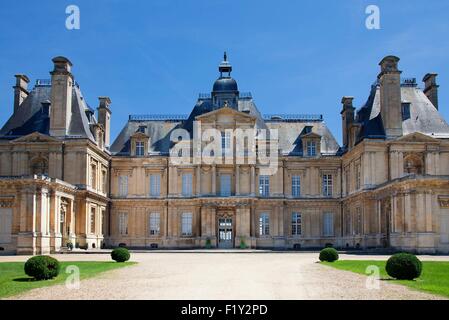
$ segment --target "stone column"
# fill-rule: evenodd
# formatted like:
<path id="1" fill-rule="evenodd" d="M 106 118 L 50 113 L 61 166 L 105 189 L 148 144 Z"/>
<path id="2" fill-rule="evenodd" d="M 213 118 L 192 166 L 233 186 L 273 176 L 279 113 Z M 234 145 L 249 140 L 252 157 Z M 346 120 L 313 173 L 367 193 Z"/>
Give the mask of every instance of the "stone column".
<path id="1" fill-rule="evenodd" d="M 251 196 L 255 196 L 255 187 L 256 183 L 255 178 L 255 166 L 253 165 L 251 166 L 250 181 L 250 192 Z"/>
<path id="2" fill-rule="evenodd" d="M 427 191 L 424 195 L 425 199 L 425 227 L 426 227 L 425 231 L 427 232 L 431 232 L 433 231 L 432 220 L 432 193 L 428 192 Z"/>
<path id="3" fill-rule="evenodd" d="M 212 178 L 211 176 L 212 183 L 211 181 L 212 187 L 211 185 L 212 189 L 212 195 L 216 195 L 216 165 L 213 165 L 212 168 L 212 174 L 211 172 Z"/>
<path id="4" fill-rule="evenodd" d="M 196 192 L 197 196 L 201 196 L 201 168 L 199 164 L 196 168 Z"/>
<path id="5" fill-rule="evenodd" d="M 235 171 L 236 169 L 235 176 L 235 195 L 238 196 L 240 195 L 240 166 L 238 165 L 236 165 Z"/>
<path id="6" fill-rule="evenodd" d="M 404 232 L 410 232 L 412 231 L 411 224 L 411 197 L 410 193 L 406 193 L 404 197 Z"/>

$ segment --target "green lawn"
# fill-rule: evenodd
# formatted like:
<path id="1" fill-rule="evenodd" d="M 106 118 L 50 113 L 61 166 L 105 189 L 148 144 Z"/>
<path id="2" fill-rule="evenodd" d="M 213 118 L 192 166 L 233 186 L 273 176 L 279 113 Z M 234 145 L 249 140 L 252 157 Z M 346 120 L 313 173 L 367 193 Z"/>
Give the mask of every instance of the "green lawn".
<path id="1" fill-rule="evenodd" d="M 72 265 L 78 266 L 80 271 L 80 279 L 86 279 L 97 275 L 100 273 L 114 269 L 129 266 L 135 264 L 134 262 L 119 263 L 111 261 L 112 262 L 61 262 L 61 271 L 57 278 L 50 280 L 37 281 L 27 276 L 24 272 L 24 262 L 8 262 L 0 263 L 0 298 L 2 298 L 15 295 L 31 289 L 55 285 L 63 283 L 70 274 L 65 272 L 67 266 Z M 66 297 L 60 297 L 63 299 Z"/>
<path id="2" fill-rule="evenodd" d="M 380 278 L 389 282 L 405 285 L 411 288 L 435 294 L 437 294 L 449 297 L 449 262 L 437 262 L 423 261 L 423 272 L 419 278 L 412 281 L 402 280 L 392 280 L 385 271 L 385 267 L 386 261 L 378 261 L 340 260 L 332 263 L 324 262 L 321 263 L 338 269 L 350 271 L 361 274 L 368 275 L 365 271 L 368 266 L 373 265 L 378 266 L 380 270 Z"/>

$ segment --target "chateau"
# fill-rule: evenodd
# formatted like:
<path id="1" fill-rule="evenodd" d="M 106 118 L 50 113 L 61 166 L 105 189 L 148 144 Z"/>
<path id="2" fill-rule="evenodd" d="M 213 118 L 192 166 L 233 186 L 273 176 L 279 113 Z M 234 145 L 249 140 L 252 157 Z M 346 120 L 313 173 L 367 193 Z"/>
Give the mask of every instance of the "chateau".
<path id="1" fill-rule="evenodd" d="M 423 79 L 424 85 L 421 89 L 414 79 L 401 79 L 397 56 L 386 56 L 380 63 L 380 73 L 371 88 L 366 103 L 357 110 L 353 105 L 353 97 L 344 96 L 341 101 L 343 143 L 340 147 L 320 115 L 264 115 L 257 108 L 251 94 L 239 91 L 237 83 L 231 76 L 232 67 L 225 55 L 211 93 L 200 95 L 189 115 L 131 115 L 116 139 L 112 141 L 110 134 L 112 110 L 110 97 L 100 97 L 96 111 L 88 105 L 72 72 L 72 63 L 65 57 L 55 57 L 50 80 L 36 80 L 32 89 L 27 88 L 30 80 L 25 74 L 16 75 L 12 115 L 0 131 L 0 253 L 39 254 L 59 252 L 70 243 L 79 248 L 94 249 L 125 245 L 131 248 L 227 248 L 238 247 L 288 249 L 320 248 L 330 244 L 338 248 L 392 248 L 424 253 L 449 253 L 449 126 L 439 113 L 437 75 L 429 72 Z M 194 149 L 208 144 L 201 138 L 210 128 L 222 133 L 210 140 L 217 142 L 223 153 L 209 161 L 196 154 Z M 238 149 L 235 131 L 250 129 L 270 132 L 269 136 L 246 137 L 243 153 L 232 155 Z M 275 160 L 275 170 L 269 174 L 259 156 L 264 153 Z M 173 149 L 185 161 L 179 164 L 173 161 Z M 254 154 L 257 161 L 241 159 Z"/>

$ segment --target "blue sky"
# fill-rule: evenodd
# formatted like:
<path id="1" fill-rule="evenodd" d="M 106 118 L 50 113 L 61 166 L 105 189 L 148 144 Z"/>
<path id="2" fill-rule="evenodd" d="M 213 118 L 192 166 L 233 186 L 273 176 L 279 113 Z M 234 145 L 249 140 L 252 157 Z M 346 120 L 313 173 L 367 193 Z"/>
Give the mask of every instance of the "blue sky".
<path id="1" fill-rule="evenodd" d="M 99 96 L 109 96 L 112 101 L 112 137 L 116 137 L 130 114 L 167 113 L 190 113 L 199 92 L 209 92 L 218 75 L 217 66 L 225 49 L 234 68 L 233 76 L 238 82 L 240 91 L 251 91 L 261 113 L 320 113 L 340 143 L 341 139 L 340 100 L 343 95 L 354 95 L 357 108 L 363 104 L 379 71 L 378 62 L 386 55 L 393 54 L 401 57 L 400 66 L 404 77 L 416 77 L 419 83 L 426 72 L 439 72 L 440 95 L 440 109 L 445 119 L 449 120 L 449 19 L 449 1 L 422 0 L 368 1 L 357 0 L 321 1 L 177 0 L 126 0 L 67 1 L 41 0 L 37 1 L 0 1 L 0 123 L 4 123 L 12 113 L 14 73 L 26 73 L 33 82 L 39 78 L 48 78 L 52 67 L 51 58 L 60 54 L 67 57 L 74 63 L 73 72 L 89 104 L 96 108 Z M 365 9 L 370 3 L 380 7 L 381 30 L 368 30 L 365 26 Z M 66 7 L 74 3 L 81 9 L 81 30 L 65 29 Z"/>

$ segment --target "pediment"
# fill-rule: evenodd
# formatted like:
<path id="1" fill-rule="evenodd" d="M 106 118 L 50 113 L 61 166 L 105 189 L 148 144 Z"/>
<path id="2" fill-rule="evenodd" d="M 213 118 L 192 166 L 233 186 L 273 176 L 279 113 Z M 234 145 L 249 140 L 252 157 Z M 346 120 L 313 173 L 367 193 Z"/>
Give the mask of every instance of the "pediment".
<path id="1" fill-rule="evenodd" d="M 309 133 L 301 135 L 302 138 L 317 139 L 321 139 L 321 135 L 318 134 L 313 132 L 309 132 Z"/>
<path id="2" fill-rule="evenodd" d="M 216 110 L 211 111 L 207 113 L 200 115 L 195 118 L 197 120 L 201 120 L 214 119 L 222 115 L 225 116 L 239 117 L 247 119 L 254 120 L 257 118 L 247 113 L 239 111 L 229 107 L 223 107 Z"/>
<path id="3" fill-rule="evenodd" d="M 396 142 L 428 142 L 439 143 L 439 141 L 438 140 L 434 138 L 419 132 L 415 132 L 401 137 L 402 138 L 397 139 Z"/>
<path id="4" fill-rule="evenodd" d="M 136 139 L 143 139 L 147 138 L 148 140 L 149 136 L 144 133 L 140 132 L 138 132 L 134 133 L 131 137 L 131 138 Z"/>
<path id="5" fill-rule="evenodd" d="M 35 132 L 30 134 L 16 139 L 11 141 L 11 143 L 48 143 L 61 142 L 57 139 L 52 137 L 38 132 Z"/>

